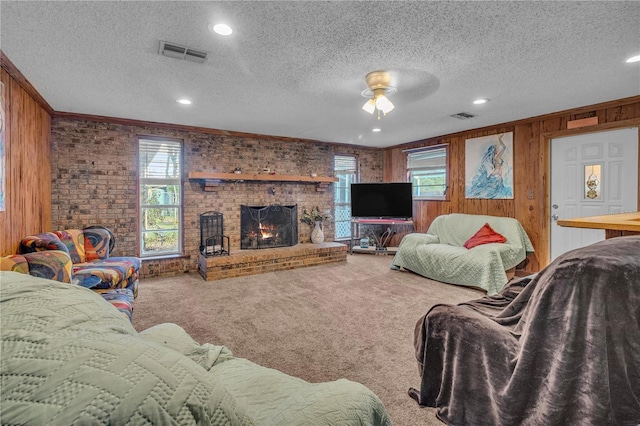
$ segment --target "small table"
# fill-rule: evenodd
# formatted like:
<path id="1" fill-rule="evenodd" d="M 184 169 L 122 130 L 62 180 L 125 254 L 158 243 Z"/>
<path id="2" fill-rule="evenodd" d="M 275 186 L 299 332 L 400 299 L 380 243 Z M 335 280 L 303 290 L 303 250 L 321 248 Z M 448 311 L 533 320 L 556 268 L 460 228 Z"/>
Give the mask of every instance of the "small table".
<path id="1" fill-rule="evenodd" d="M 628 235 L 640 235 L 640 212 L 633 212 L 629 213 L 615 214 L 587 217 L 571 219 L 558 220 L 557 223 L 560 226 L 584 228 L 597 229 L 605 229 L 605 239 Z"/>
<path id="2" fill-rule="evenodd" d="M 396 226 L 409 226 L 413 227 L 414 223 L 412 219 L 386 219 L 364 218 L 351 220 L 352 230 L 349 246 L 350 246 L 350 254 L 353 254 L 354 251 L 359 252 L 393 254 L 397 251 L 397 247 L 389 247 L 381 249 L 371 248 L 365 248 L 355 247 L 354 241 L 360 240 L 360 225 L 388 225 L 390 230 L 391 229 Z"/>

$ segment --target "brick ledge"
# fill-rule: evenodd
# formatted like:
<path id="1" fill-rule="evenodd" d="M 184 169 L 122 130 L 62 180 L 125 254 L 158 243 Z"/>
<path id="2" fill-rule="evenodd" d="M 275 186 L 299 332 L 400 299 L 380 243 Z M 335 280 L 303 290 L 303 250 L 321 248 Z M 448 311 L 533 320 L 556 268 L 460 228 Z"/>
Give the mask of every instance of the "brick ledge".
<path id="1" fill-rule="evenodd" d="M 298 244 L 294 246 L 269 249 L 251 250 L 240 250 L 228 256 L 217 256 L 205 257 L 199 254 L 199 272 L 204 279 L 208 281 L 258 274 L 275 271 L 346 261 L 348 249 L 348 245 L 332 242 L 317 244 Z"/>

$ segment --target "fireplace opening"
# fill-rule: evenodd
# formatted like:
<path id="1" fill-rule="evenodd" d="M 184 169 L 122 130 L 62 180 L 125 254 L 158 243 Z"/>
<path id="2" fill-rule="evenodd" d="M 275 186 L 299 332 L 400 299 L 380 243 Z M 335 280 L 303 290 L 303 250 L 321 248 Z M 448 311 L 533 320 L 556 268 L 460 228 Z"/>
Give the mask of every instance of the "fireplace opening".
<path id="1" fill-rule="evenodd" d="M 260 206 L 249 206 L 241 205 L 241 233 L 240 237 L 241 243 L 241 249 L 261 249 L 290 246 L 296 245 L 298 241 L 297 214 L 297 206 L 284 206 L 280 205 Z"/>

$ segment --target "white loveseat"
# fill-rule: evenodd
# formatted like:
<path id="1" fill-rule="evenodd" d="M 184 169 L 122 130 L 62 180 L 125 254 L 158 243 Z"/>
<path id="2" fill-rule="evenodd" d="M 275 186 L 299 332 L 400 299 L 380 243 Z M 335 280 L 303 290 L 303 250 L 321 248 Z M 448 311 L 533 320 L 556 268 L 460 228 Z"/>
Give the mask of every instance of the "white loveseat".
<path id="1" fill-rule="evenodd" d="M 426 233 L 410 233 L 402 239 L 391 265 L 392 269 L 405 269 L 435 280 L 447 283 L 483 288 L 490 295 L 499 292 L 509 280 L 506 270 L 512 270 L 526 258 L 527 254 L 534 251 L 531 241 L 520 223 L 514 218 L 454 213 L 437 217 L 432 223 Z M 468 249 L 464 247 L 465 242 L 487 223 L 495 231 L 506 238 L 506 242 L 484 244 Z"/>

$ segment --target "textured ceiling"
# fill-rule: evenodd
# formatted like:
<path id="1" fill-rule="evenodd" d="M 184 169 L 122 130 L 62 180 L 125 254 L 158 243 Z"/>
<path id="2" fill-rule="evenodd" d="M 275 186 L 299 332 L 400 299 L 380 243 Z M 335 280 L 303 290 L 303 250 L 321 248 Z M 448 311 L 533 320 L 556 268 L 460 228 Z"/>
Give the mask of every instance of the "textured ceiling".
<path id="1" fill-rule="evenodd" d="M 640 54 L 640 2 L 590 1 L 586 2 L 472 1 L 453 2 L 289 1 L 271 2 L 71 1 L 1 1 L 0 48 L 56 111 L 116 117 L 377 147 L 388 146 L 640 94 L 640 63 L 625 64 L 627 57 Z M 389 98 L 397 107 L 380 121 L 361 110 L 366 73 L 377 69 L 390 70 L 397 92 Z M 158 55 L 160 39 L 210 52 L 204 65 Z M 235 31 L 227 39 L 210 33 L 207 26 L 225 20 Z M 475 115 L 473 119 L 461 120 L 449 116 L 463 111 Z M 472 101 L 480 96 L 492 100 L 485 105 L 472 105 Z M 175 100 L 186 96 L 194 102 L 189 106 L 178 105 Z M 377 125 L 383 130 L 377 134 L 370 130 Z"/>

